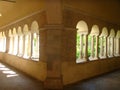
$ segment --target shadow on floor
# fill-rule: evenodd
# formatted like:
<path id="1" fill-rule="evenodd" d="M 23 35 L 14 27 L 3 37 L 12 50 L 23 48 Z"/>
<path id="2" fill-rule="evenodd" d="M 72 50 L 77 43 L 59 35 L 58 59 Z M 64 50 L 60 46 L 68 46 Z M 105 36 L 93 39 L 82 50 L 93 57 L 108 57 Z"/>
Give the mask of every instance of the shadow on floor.
<path id="1" fill-rule="evenodd" d="M 43 88 L 43 84 L 39 81 L 35 79 L 31 78 L 16 70 L 15 69 L 3 64 L 4 63 L 0 63 L 0 90 L 44 90 Z M 117 71 L 110 73 L 108 73 L 108 74 L 97 77 L 87 80 L 80 82 L 76 84 L 64 86 L 64 89 L 62 90 L 120 90 L 120 70 L 117 70 Z"/>
<path id="2" fill-rule="evenodd" d="M 43 86 L 41 82 L 35 79 L 29 77 L 25 75 L 22 74 L 24 73 L 21 73 L 14 69 L 9 67 L 9 66 L 6 65 L 2 63 L 0 63 L 0 90 L 43 90 Z"/>
<path id="3" fill-rule="evenodd" d="M 98 77 L 83 81 L 73 85 L 68 85 L 64 87 L 64 90 L 120 90 L 120 70 L 110 73 L 106 74 L 107 75 L 103 75 L 99 77 Z"/>

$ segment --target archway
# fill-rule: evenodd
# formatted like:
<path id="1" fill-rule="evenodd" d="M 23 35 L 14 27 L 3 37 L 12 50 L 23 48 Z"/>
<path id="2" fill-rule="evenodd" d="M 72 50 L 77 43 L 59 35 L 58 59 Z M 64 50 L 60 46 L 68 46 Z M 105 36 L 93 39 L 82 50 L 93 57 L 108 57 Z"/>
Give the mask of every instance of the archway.
<path id="1" fill-rule="evenodd" d="M 114 41 L 115 33 L 114 29 L 111 29 L 110 34 L 108 37 L 108 46 L 107 44 L 108 48 L 108 57 L 113 57 L 114 53 Z"/>
<path id="2" fill-rule="evenodd" d="M 106 58 L 107 56 L 107 41 L 108 31 L 106 27 L 105 26 L 102 30 L 102 32 L 99 37 L 99 56 L 102 60 L 102 58 Z"/>
<path id="3" fill-rule="evenodd" d="M 37 21 L 33 21 L 31 25 L 31 32 L 32 36 L 31 34 L 32 42 L 32 48 L 31 46 L 32 50 L 32 57 L 31 55 L 32 60 L 39 61 L 39 26 Z"/>
<path id="4" fill-rule="evenodd" d="M 80 21 L 79 21 L 76 27 L 78 30 L 77 31 L 76 44 L 76 61 L 77 63 L 86 61 L 87 59 L 87 55 L 86 57 L 87 50 L 86 45 L 87 39 L 86 39 L 88 32 L 88 26 L 86 22 L 82 20 Z"/>
<path id="5" fill-rule="evenodd" d="M 97 25 L 93 25 L 90 33 L 88 37 L 88 54 L 89 60 L 97 60 L 98 58 L 98 39 L 99 31 L 99 27 Z"/>

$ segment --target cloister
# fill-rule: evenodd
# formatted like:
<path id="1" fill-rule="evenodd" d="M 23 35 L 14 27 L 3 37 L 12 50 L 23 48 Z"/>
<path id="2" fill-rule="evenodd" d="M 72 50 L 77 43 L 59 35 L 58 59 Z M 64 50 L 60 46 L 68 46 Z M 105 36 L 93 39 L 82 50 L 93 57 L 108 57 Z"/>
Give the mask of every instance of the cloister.
<path id="1" fill-rule="evenodd" d="M 66 2 L 61 2 L 61 0 L 49 0 L 52 2 L 44 1 L 45 6 L 38 10 L 28 15 L 0 27 L 0 62 L 3 62 L 32 77 L 43 82 L 45 88 L 56 89 L 62 89 L 66 85 L 72 84 L 82 80 L 94 77 L 109 72 L 120 69 L 120 25 L 116 23 L 112 23 L 82 11 L 77 8 L 72 7 L 68 6 Z"/>

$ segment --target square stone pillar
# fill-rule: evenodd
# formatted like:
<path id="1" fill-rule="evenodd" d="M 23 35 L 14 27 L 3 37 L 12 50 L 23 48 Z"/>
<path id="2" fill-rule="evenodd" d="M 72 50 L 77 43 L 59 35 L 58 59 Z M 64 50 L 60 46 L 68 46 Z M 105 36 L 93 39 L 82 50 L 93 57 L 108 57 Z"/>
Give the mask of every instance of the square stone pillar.
<path id="1" fill-rule="evenodd" d="M 47 37 L 46 42 L 46 50 L 45 48 L 46 52 L 46 55 L 47 59 L 46 57 L 47 69 L 47 76 L 45 81 L 44 82 L 44 88 L 47 89 L 61 89 L 63 88 L 62 75 L 61 67 L 62 59 L 62 26 L 60 25 L 49 25 L 45 26 L 45 28 Z"/>
<path id="2" fill-rule="evenodd" d="M 46 55 L 47 71 L 47 76 L 45 81 L 44 82 L 44 88 L 47 89 L 62 89 L 63 87 L 62 77 L 62 73 L 61 66 L 63 58 L 62 57 L 62 51 L 63 53 L 62 44 L 62 39 L 63 23 L 63 17 L 62 4 L 62 0 L 45 0 L 45 4 L 46 4 L 45 8 L 46 12 L 46 18 L 47 22 L 45 26 L 46 34 L 46 43 L 45 47 Z"/>

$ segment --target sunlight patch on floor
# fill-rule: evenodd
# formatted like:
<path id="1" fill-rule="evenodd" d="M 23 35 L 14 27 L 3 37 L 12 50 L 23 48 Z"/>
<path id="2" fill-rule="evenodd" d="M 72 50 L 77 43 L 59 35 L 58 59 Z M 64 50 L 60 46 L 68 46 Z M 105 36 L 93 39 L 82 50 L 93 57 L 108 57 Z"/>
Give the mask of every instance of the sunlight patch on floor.
<path id="1" fill-rule="evenodd" d="M 7 78 L 12 77 L 19 76 L 15 71 L 11 70 L 1 63 L 0 64 L 0 71 L 2 71 L 2 73 L 6 75 Z"/>

